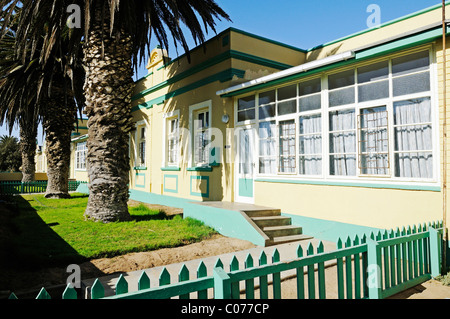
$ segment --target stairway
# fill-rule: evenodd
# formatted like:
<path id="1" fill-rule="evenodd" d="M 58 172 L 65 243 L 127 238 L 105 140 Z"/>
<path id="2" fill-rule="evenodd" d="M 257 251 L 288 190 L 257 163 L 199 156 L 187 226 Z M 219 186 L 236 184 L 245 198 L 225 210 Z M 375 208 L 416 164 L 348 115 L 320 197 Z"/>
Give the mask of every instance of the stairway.
<path id="1" fill-rule="evenodd" d="M 249 210 L 245 209 L 243 211 L 253 222 L 269 239 L 266 243 L 266 246 L 270 246 L 280 244 L 296 241 L 304 240 L 314 238 L 303 234 L 302 233 L 302 228 L 292 224 L 291 218 L 287 217 L 281 216 L 281 210 L 277 209 L 259 209 Z"/>

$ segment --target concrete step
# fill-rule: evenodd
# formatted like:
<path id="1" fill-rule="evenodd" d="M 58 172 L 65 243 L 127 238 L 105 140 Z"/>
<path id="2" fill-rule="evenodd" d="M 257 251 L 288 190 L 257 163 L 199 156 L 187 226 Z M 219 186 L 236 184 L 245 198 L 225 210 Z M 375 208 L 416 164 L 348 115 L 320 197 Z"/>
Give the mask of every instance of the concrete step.
<path id="1" fill-rule="evenodd" d="M 250 218 L 259 217 L 276 216 L 280 216 L 281 214 L 281 210 L 277 209 L 264 209 L 258 210 L 260 209 L 256 209 L 254 210 L 244 210 L 244 211 Z"/>
<path id="2" fill-rule="evenodd" d="M 299 235 L 283 236 L 272 238 L 267 244 L 267 246 L 270 246 L 282 244 L 291 242 L 300 241 L 306 240 L 313 239 L 313 237 L 301 234 Z"/>
<path id="3" fill-rule="evenodd" d="M 291 225 L 287 225 L 283 226 L 277 226 L 263 227 L 262 230 L 269 238 L 279 237 L 283 236 L 298 235 L 302 234 L 302 228 L 297 226 Z"/>
<path id="4" fill-rule="evenodd" d="M 253 217 L 252 219 L 260 228 L 274 226 L 280 226 L 291 225 L 291 218 L 282 216 L 265 216 L 263 217 Z"/>

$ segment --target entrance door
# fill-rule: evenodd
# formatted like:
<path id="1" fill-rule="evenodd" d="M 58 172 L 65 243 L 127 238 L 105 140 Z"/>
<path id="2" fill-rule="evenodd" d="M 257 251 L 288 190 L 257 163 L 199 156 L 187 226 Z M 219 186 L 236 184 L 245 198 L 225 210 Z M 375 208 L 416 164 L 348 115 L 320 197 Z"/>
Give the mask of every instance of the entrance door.
<path id="1" fill-rule="evenodd" d="M 235 165 L 236 174 L 235 183 L 235 201 L 245 203 L 254 203 L 254 181 L 255 159 L 255 136 L 253 127 L 250 126 L 237 129 L 237 161 Z"/>

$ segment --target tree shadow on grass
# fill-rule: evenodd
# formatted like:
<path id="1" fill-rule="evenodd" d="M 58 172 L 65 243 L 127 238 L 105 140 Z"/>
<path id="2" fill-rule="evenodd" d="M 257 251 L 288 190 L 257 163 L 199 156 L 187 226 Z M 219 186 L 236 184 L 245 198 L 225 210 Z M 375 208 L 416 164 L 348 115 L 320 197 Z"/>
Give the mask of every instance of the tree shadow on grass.
<path id="1" fill-rule="evenodd" d="M 67 272 L 67 267 L 72 264 L 89 264 L 88 259 L 82 256 L 52 229 L 55 223 L 48 224 L 43 221 L 35 209 L 24 199 L 20 195 L 9 198 L 10 205 L 1 205 L 0 210 L 0 291 L 11 291 L 16 293 L 22 290 L 34 289 L 56 285 L 65 285 L 67 277 L 72 274 Z M 102 276 L 103 272 L 92 265 L 88 265 L 89 274 L 84 274 L 95 277 Z M 59 293 L 51 298 L 62 297 Z M 84 280 L 83 269 L 81 275 Z"/>
<path id="2" fill-rule="evenodd" d="M 174 215 L 168 215 L 164 212 L 162 211 L 160 211 L 157 213 L 143 215 L 139 215 L 133 214 L 131 211 L 131 218 L 137 222 L 145 221 L 158 220 L 171 220 L 176 216 Z"/>

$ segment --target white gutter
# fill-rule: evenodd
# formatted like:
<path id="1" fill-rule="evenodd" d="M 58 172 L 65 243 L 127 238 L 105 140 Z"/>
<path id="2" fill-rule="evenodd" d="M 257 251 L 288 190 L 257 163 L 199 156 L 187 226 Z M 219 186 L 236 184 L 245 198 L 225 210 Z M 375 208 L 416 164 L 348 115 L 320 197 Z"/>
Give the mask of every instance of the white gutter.
<path id="1" fill-rule="evenodd" d="M 266 76 L 244 83 L 216 92 L 219 96 L 255 86 L 276 80 L 307 71 L 339 62 L 354 58 L 356 53 L 353 51 L 348 51 L 343 53 L 331 56 L 318 60 L 310 62 L 288 69 Z"/>

